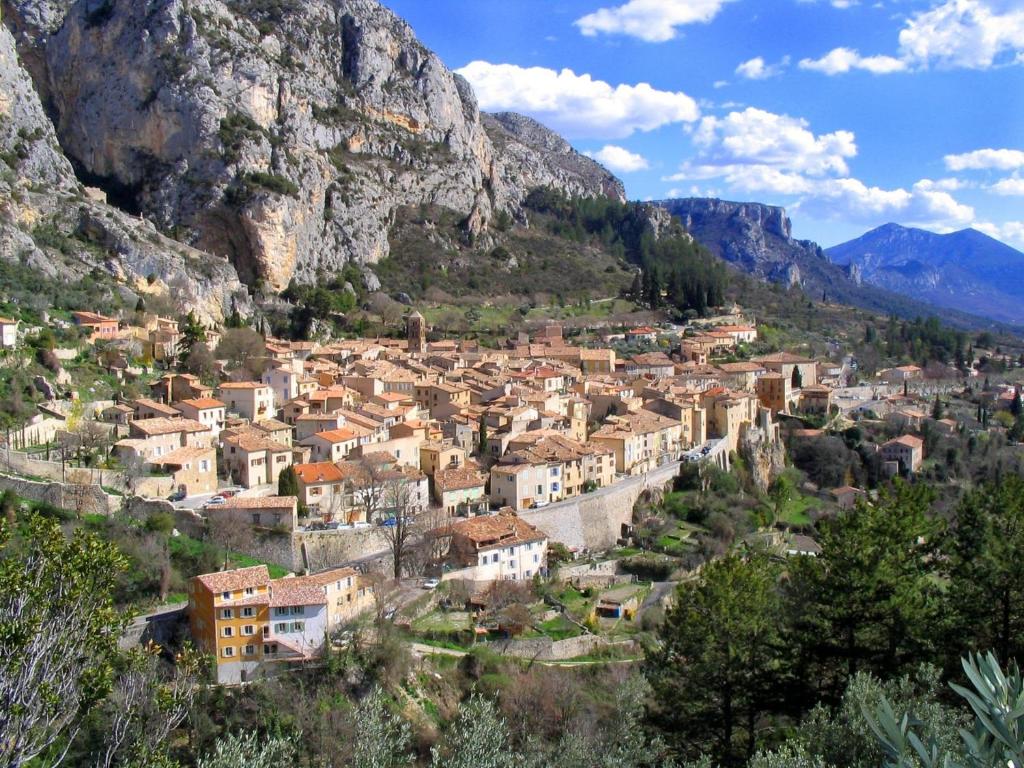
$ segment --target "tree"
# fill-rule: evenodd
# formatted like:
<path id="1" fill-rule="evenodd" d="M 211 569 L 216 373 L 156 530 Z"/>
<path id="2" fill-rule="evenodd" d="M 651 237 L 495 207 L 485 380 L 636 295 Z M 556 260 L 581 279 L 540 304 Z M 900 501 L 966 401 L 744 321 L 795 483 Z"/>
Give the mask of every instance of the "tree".
<path id="1" fill-rule="evenodd" d="M 802 388 L 803 381 L 802 377 L 802 373 L 799 365 L 794 365 L 791 380 L 792 389 L 798 389 Z"/>
<path id="2" fill-rule="evenodd" d="M 34 514 L 19 527 L 0 522 L 0 681 L 0 765 L 21 766 L 38 757 L 51 767 L 63 763 L 69 744 L 81 726 L 84 717 L 110 689 L 117 644 L 125 619 L 115 611 L 111 595 L 117 576 L 127 565 L 115 546 L 79 531 L 68 541 L 56 523 Z"/>
<path id="3" fill-rule="evenodd" d="M 938 394 L 936 394 L 932 409 L 931 418 L 936 421 L 942 419 L 944 414 L 944 409 L 943 404 Z"/>
<path id="4" fill-rule="evenodd" d="M 251 328 L 242 327 L 226 330 L 217 346 L 216 353 L 217 358 L 226 360 L 231 368 L 244 367 L 248 374 L 254 378 L 259 378 L 266 366 L 266 353 L 265 342 L 262 336 Z"/>
<path id="5" fill-rule="evenodd" d="M 1008 474 L 998 483 L 987 484 L 967 494 L 957 508 L 956 523 L 942 546 L 949 584 L 945 597 L 946 607 L 948 647 L 956 652 L 963 648 L 991 648 L 1003 659 L 1024 657 L 1024 562 L 1019 554 L 1024 548 L 1024 479 L 1015 474 Z"/>
<path id="6" fill-rule="evenodd" d="M 488 450 L 488 434 L 486 422 L 482 416 L 479 423 L 478 447 L 478 451 L 481 456 L 485 455 Z"/>
<path id="7" fill-rule="evenodd" d="M 768 490 L 769 497 L 772 503 L 772 518 L 769 522 L 769 528 L 773 528 L 781 517 L 786 505 L 789 503 L 793 496 L 794 489 L 791 477 L 786 473 L 782 473 L 773 481 Z"/>
<path id="8" fill-rule="evenodd" d="M 190 311 L 186 317 L 181 332 L 181 338 L 179 339 L 176 352 L 180 363 L 183 364 L 187 361 L 194 346 L 199 343 L 206 341 L 206 329 L 199 321 L 194 312 Z"/>
<path id="9" fill-rule="evenodd" d="M 273 737 L 266 741 L 260 741 L 254 731 L 237 735 L 231 734 L 217 741 L 212 753 L 198 761 L 198 768 L 238 768 L 243 765 L 247 768 L 278 768 L 282 765 L 289 765 L 296 751 L 291 740 Z"/>
<path id="10" fill-rule="evenodd" d="M 392 558 L 394 579 L 401 579 L 407 555 L 414 542 L 415 522 L 409 482 L 404 479 L 387 483 L 384 496 L 388 509 L 394 513 L 393 524 L 380 526 L 380 529 Z"/>
<path id="11" fill-rule="evenodd" d="M 352 768 L 404 768 L 413 764 L 411 752 L 411 733 L 409 725 L 400 717 L 389 710 L 387 698 L 380 688 L 375 688 L 360 704 L 357 711 L 355 732 L 353 743 Z"/>
<path id="12" fill-rule="evenodd" d="M 793 634 L 791 641 L 803 671 L 802 676 L 818 690 L 838 699 L 851 676 L 862 670 L 888 677 L 905 671 L 927 656 L 935 639 L 931 628 L 938 622 L 938 592 L 935 582 L 935 552 L 940 526 L 928 516 L 933 494 L 927 486 L 897 482 L 894 490 L 883 493 L 876 504 L 861 504 L 821 526 L 821 554 L 814 558 L 799 558 L 792 564 L 787 594 Z"/>
<path id="13" fill-rule="evenodd" d="M 518 765 L 522 758 L 510 746 L 510 733 L 505 721 L 499 714 L 493 703 L 479 694 L 475 694 L 460 706 L 458 713 L 441 740 L 431 751 L 431 767 L 436 768 L 511 768 Z"/>
<path id="14" fill-rule="evenodd" d="M 1022 400 L 1019 387 L 1015 389 L 1013 401 L 1011 403 L 1011 413 L 1016 417 L 1020 417 L 1024 411 L 1024 405 L 1022 405 Z"/>
<path id="15" fill-rule="evenodd" d="M 119 675 L 110 694 L 102 704 L 102 713 L 107 716 L 103 750 L 96 762 L 97 768 L 111 768 L 116 765 L 151 765 L 166 757 L 166 748 L 169 735 L 185 720 L 198 690 L 200 663 L 200 656 L 189 646 L 176 655 L 173 667 L 160 660 L 160 647 L 150 645 L 146 649 L 130 651 L 127 655 L 124 671 Z"/>
<path id="16" fill-rule="evenodd" d="M 216 370 L 216 361 L 206 342 L 197 342 L 192 347 L 183 362 L 185 369 L 190 373 L 205 381 L 213 380 Z"/>
<path id="17" fill-rule="evenodd" d="M 660 644 L 649 654 L 645 669 L 654 694 L 653 718 L 676 749 L 687 758 L 695 758 L 706 752 L 722 763 L 734 763 L 753 754 L 762 715 L 773 709 L 773 683 L 779 672 L 782 657 L 779 642 L 780 595 L 777 587 L 778 569 L 764 554 L 754 553 L 747 559 L 732 554 L 706 565 L 698 581 L 682 583 L 677 589 L 676 600 L 658 632 Z"/>

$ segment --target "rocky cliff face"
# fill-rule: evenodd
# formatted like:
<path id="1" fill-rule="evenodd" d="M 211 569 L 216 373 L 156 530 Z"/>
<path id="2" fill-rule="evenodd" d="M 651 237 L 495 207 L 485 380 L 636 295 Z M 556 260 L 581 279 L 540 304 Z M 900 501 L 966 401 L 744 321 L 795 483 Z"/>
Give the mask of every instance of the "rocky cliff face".
<path id="1" fill-rule="evenodd" d="M 104 204 L 101 195 L 92 195 L 77 181 L 71 164 L 64 156 L 30 78 L 19 59 L 14 39 L 8 30 L 0 26 L 0 258 L 24 263 L 54 278 L 74 278 L 97 268 L 107 273 L 132 294 L 167 292 L 208 319 L 216 318 L 228 311 L 233 300 L 244 310 L 247 298 L 233 270 L 224 260 L 211 262 L 205 255 L 164 237 L 151 225 Z"/>
<path id="2" fill-rule="evenodd" d="M 113 203 L 153 220 L 161 231 L 230 262 L 244 282 L 280 291 L 292 277 L 309 281 L 350 261 L 369 265 L 388 254 L 387 234 L 397 207 L 429 202 L 463 213 L 466 227 L 478 233 L 500 209 L 514 213 L 532 185 L 553 184 L 573 194 L 622 194 L 621 182 L 533 122 L 500 115 L 483 123 L 470 87 L 420 44 L 406 23 L 372 0 L 78 0 L 69 6 L 59 0 L 6 0 L 7 23 L 21 35 L 22 50 L 38 63 L 30 68 L 56 125 L 59 142 L 82 179 L 105 189 Z"/>
<path id="3" fill-rule="evenodd" d="M 624 202 L 626 198 L 622 182 L 594 160 L 579 153 L 563 138 L 531 118 L 514 113 L 481 114 L 482 123 L 499 159 L 497 165 L 502 185 L 509 190 L 527 191 L 532 188 L 552 186 L 562 189 L 572 196 L 589 196 L 600 194 Z"/>
<path id="4" fill-rule="evenodd" d="M 804 275 L 814 262 L 828 263 L 821 248 L 811 241 L 792 239 L 791 224 L 783 208 L 756 203 L 740 203 L 704 198 L 688 198 L 662 201 L 656 203 L 680 218 L 687 229 L 699 241 L 722 258 L 749 273 L 768 280 L 790 284 L 803 284 Z"/>

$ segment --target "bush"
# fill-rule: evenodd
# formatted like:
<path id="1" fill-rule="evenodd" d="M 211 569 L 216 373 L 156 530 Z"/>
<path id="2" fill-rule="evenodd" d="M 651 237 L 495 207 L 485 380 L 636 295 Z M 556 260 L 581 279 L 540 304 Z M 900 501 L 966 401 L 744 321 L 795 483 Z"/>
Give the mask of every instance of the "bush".
<path id="1" fill-rule="evenodd" d="M 645 553 L 623 559 L 620 563 L 621 568 L 626 572 L 635 575 L 640 579 L 654 581 L 666 581 L 676 567 L 676 563 L 672 560 L 652 554 Z"/>

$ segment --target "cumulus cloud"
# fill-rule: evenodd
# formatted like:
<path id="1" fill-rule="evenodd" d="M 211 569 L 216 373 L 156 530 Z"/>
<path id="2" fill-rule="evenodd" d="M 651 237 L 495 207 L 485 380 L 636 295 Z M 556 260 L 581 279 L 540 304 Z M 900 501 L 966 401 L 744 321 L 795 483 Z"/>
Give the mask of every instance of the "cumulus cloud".
<path id="1" fill-rule="evenodd" d="M 742 63 L 736 67 L 735 73 L 740 76 L 749 79 L 757 80 L 766 79 L 781 74 L 782 70 L 789 64 L 789 57 L 784 57 L 778 64 L 772 65 L 767 64 L 763 58 L 759 56 Z"/>
<path id="2" fill-rule="evenodd" d="M 960 154 L 949 154 L 944 157 L 944 161 L 947 168 L 952 171 L 973 170 L 1012 170 L 1024 167 L 1024 151 L 1012 149 L 997 149 L 986 148 Z"/>
<path id="3" fill-rule="evenodd" d="M 648 42 L 665 42 L 676 37 L 678 27 L 696 23 L 706 23 L 712 20 L 728 0 L 630 0 L 622 5 L 601 8 L 578 19 L 574 23 L 584 35 L 615 34 L 627 35 Z"/>
<path id="4" fill-rule="evenodd" d="M 918 183 L 908 190 L 903 188 L 887 189 L 868 185 L 856 178 L 823 179 L 793 207 L 818 218 L 839 220 L 871 226 L 888 221 L 898 221 L 904 224 L 930 227 L 947 230 L 962 227 L 974 221 L 975 213 L 972 207 L 958 202 L 947 192 L 934 190 Z"/>
<path id="5" fill-rule="evenodd" d="M 988 188 L 997 194 L 1007 196 L 1024 196 L 1024 178 L 1014 177 L 1011 177 L 1000 180 Z"/>
<path id="6" fill-rule="evenodd" d="M 750 108 L 720 118 L 709 116 L 702 119 L 692 135 L 697 154 L 664 180 L 675 182 L 721 182 L 734 194 L 752 195 L 761 199 L 782 196 L 797 199 L 794 208 L 816 218 L 842 221 L 873 226 L 890 220 L 942 229 L 960 227 L 974 220 L 974 209 L 957 201 L 950 193 L 966 184 L 955 178 L 921 180 L 909 188 L 886 188 L 869 185 L 851 176 L 847 161 L 857 154 L 855 135 L 847 130 L 815 135 L 806 120 Z"/>
<path id="7" fill-rule="evenodd" d="M 899 44 L 903 56 L 925 67 L 932 65 L 944 68 L 986 69 L 994 64 L 1021 60 L 1020 54 L 1024 51 L 1024 11 L 1018 7 L 1001 14 L 992 8 L 992 4 L 981 0 L 948 0 L 932 9 L 914 15 L 899 34 Z"/>
<path id="8" fill-rule="evenodd" d="M 1024 248 L 1024 222 L 1020 221 L 1008 221 L 999 224 L 988 222 L 976 222 L 973 224 L 974 228 L 992 237 L 1009 243 L 1019 248 Z"/>
<path id="9" fill-rule="evenodd" d="M 834 49 L 819 59 L 803 58 L 798 65 L 801 69 L 822 72 L 829 75 L 843 74 L 855 69 L 866 71 L 875 74 L 886 74 L 902 71 L 907 69 L 906 61 L 886 55 L 863 56 L 855 49 L 840 47 Z"/>
<path id="10" fill-rule="evenodd" d="M 570 69 L 555 70 L 541 67 L 524 67 L 508 64 L 496 64 L 477 60 L 456 71 L 471 83 L 482 109 L 490 111 L 511 110 L 528 114 L 569 138 L 624 138 L 637 131 L 650 131 L 667 124 L 696 121 L 701 111 L 694 99 L 684 93 L 658 90 L 646 83 L 613 85 L 593 78 L 588 74 L 577 74 Z"/>
<path id="11" fill-rule="evenodd" d="M 847 131 L 816 135 L 810 130 L 806 120 L 773 113 L 750 106 L 742 111 L 732 112 L 722 118 L 710 116 L 701 119 L 692 139 L 700 151 L 700 162 L 713 165 L 761 165 L 814 175 L 829 173 L 847 174 L 846 159 L 855 156 L 857 151 L 854 133 Z"/>
<path id="12" fill-rule="evenodd" d="M 834 49 L 819 59 L 803 59 L 798 63 L 801 68 L 833 75 L 859 70 L 882 74 L 935 67 L 945 69 L 960 68 L 984 70 L 994 66 L 1024 63 L 1024 12 L 1019 3 L 1006 3 L 1007 11 L 1001 12 L 991 0 L 947 0 L 928 10 L 917 12 L 908 19 L 898 36 L 898 55 L 861 56 L 855 49 L 842 47 Z"/>
<path id="13" fill-rule="evenodd" d="M 649 165 L 647 160 L 641 155 L 615 145 L 606 145 L 596 152 L 584 152 L 584 154 L 598 161 L 612 171 L 624 173 L 634 172 L 647 169 Z"/>

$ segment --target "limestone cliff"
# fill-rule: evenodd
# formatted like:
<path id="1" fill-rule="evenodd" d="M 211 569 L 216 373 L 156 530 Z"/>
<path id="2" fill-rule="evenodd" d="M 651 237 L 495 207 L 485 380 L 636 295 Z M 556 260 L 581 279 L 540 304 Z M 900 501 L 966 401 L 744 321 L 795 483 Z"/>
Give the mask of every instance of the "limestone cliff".
<path id="1" fill-rule="evenodd" d="M 233 299 L 244 308 L 246 300 L 244 289 L 228 263 L 215 261 L 158 233 L 152 225 L 127 215 L 91 195 L 77 180 L 71 165 L 63 155 L 49 120 L 17 53 L 14 39 L 8 30 L 0 26 L 0 258 L 26 264 L 53 278 L 67 280 L 99 268 L 131 294 L 171 292 L 183 307 L 195 308 L 203 318 L 215 319 L 228 310 Z"/>
<path id="2" fill-rule="evenodd" d="M 76 0 L 5 0 L 7 24 L 19 33 L 22 50 L 36 62 L 30 69 L 55 124 L 60 144 L 83 181 L 106 189 L 112 203 L 152 219 L 161 231 L 230 262 L 247 284 L 280 291 L 293 276 L 306 281 L 351 261 L 370 265 L 388 253 L 388 231 L 397 207 L 426 203 L 451 208 L 465 216 L 465 227 L 479 232 L 500 209 L 514 213 L 532 185 L 555 185 L 573 194 L 622 196 L 622 183 L 537 124 L 499 115 L 483 123 L 470 87 L 418 41 L 408 25 L 374 0 Z"/>

